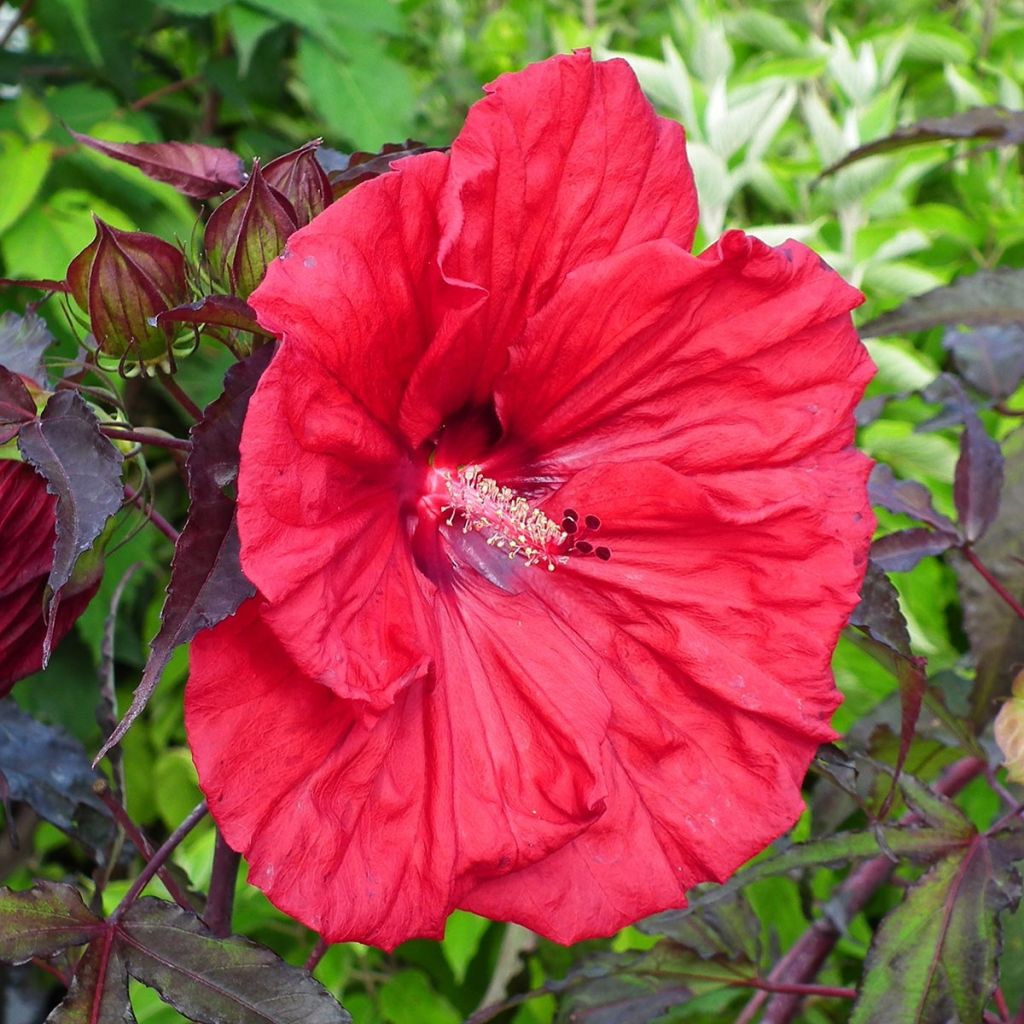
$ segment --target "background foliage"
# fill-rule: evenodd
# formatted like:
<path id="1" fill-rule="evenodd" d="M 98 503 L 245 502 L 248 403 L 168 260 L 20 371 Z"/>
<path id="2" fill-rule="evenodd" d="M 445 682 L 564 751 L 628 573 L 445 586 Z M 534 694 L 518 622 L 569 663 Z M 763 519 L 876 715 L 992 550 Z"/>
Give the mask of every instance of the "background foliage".
<path id="1" fill-rule="evenodd" d="M 773 243 L 792 236 L 813 246 L 868 295 L 857 320 L 866 325 L 915 296 L 986 270 L 1024 268 L 1024 113 L 983 134 L 974 120 L 947 121 L 978 107 L 1024 111 L 1024 3 L 1011 2 L 696 0 L 172 0 L 27 0 L 0 11 L 0 277 L 58 279 L 93 236 L 93 212 L 114 226 L 188 240 L 196 231 L 198 205 L 129 167 L 75 144 L 67 129 L 112 141 L 202 141 L 268 160 L 320 135 L 332 149 L 371 151 L 408 137 L 445 146 L 486 80 L 578 45 L 628 57 L 659 110 L 686 125 L 701 201 L 701 246 L 727 227 L 743 227 Z M 1007 277 L 1001 302 L 975 279 L 944 316 L 927 303 L 867 330 L 879 372 L 862 409 L 861 445 L 900 478 L 924 484 L 935 505 L 876 476 L 881 533 L 918 530 L 882 547 L 859 625 L 841 641 L 834 667 L 846 700 L 834 720 L 844 739 L 821 758 L 808 784 L 808 811 L 788 840 L 734 884 L 694 900 L 695 912 L 652 920 L 611 940 L 563 950 L 515 928 L 456 913 L 443 943 L 410 942 L 390 956 L 357 945 L 331 948 L 315 974 L 361 1024 L 449 1024 L 511 996 L 514 1004 L 497 1019 L 536 1024 L 552 1021 L 783 1021 L 1006 1020 L 1024 1003 L 1024 912 L 1018 910 L 1020 835 L 991 828 L 1017 819 L 1021 790 L 1007 780 L 990 726 L 1024 657 L 1022 625 L 970 562 L 977 558 L 1018 601 L 1023 590 L 1024 440 L 1017 430 L 1024 405 L 1024 276 Z M 122 709 L 138 679 L 159 621 L 172 545 L 130 518 L 119 525 L 102 589 L 45 676 L 20 683 L 0 728 L 0 762 L 40 755 L 17 708 L 96 751 L 104 736 L 95 712 L 105 634 L 112 641 Z M 124 740 L 128 811 L 153 837 L 166 837 L 200 800 L 180 718 L 187 654 L 172 656 L 151 704 Z M 8 818 L 21 843 L 0 842 L 0 877 L 15 890 L 39 878 L 89 885 L 100 813 L 85 777 L 61 795 L 71 804 L 47 811 L 31 778 L 18 792 Z M 233 928 L 301 966 L 317 939 L 239 881 Z M 27 966 L 4 974 L 5 1021 L 40 1021 L 62 992 L 47 974 Z M 754 993 L 786 952 L 831 929 L 823 966 L 788 994 Z M 211 346 L 183 361 L 178 379 L 201 406 L 219 396 L 230 354 Z M 847 153 L 924 119 L 946 119 L 938 139 L 880 153 L 820 177 Z M 208 885 L 215 834 L 207 820 L 178 847 L 175 870 L 200 892 Z M 177 408 L 124 383 L 134 419 L 185 433 Z M 131 982 L 139 1024 L 168 1024 L 183 1019 L 150 988 Z M 180 522 L 186 499 L 169 460 L 153 466 L 164 516 Z M 80 328 L 52 301 L 40 307 L 67 357 L 75 355 Z M 102 898 L 111 912 L 138 871 L 114 867 Z M 38 294 L 18 287 L 0 292 L 0 309 L 23 310 Z M 986 438 L 999 440 L 1006 461 L 1001 503 L 997 465 Z M 903 778 L 889 801 L 893 770 L 902 759 Z M 882 569 L 891 570 L 905 629 Z M 801 1002 L 802 983 L 821 986 Z"/>

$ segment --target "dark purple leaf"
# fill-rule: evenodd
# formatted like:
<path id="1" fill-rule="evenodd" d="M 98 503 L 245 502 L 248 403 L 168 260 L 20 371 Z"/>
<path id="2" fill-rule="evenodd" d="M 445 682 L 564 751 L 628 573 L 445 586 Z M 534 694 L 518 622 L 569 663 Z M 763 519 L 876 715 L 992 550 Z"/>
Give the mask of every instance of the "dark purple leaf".
<path id="1" fill-rule="evenodd" d="M 430 152 L 444 151 L 410 139 L 402 143 L 386 143 L 378 153 L 354 152 L 341 167 L 337 165 L 341 162 L 336 159 L 329 161 L 334 165 L 326 167 L 334 198 L 339 198 L 357 185 L 389 171 L 394 162 L 405 157 Z M 327 151 L 322 155 L 333 154 L 336 151 Z"/>
<path id="2" fill-rule="evenodd" d="M 981 538 L 994 520 L 998 512 L 1003 480 L 1003 456 L 998 443 L 988 434 L 976 412 L 966 405 L 964 430 L 961 435 L 960 453 L 955 472 L 953 496 L 960 518 L 961 529 L 967 541 L 972 543 Z"/>
<path id="3" fill-rule="evenodd" d="M 935 527 L 937 531 L 957 533 L 956 525 L 949 519 L 934 509 L 930 492 L 920 483 L 895 479 L 890 467 L 882 463 L 877 463 L 872 471 L 868 485 L 869 497 L 872 504 L 885 508 L 894 513 L 906 515 Z"/>
<path id="4" fill-rule="evenodd" d="M 101 434 L 96 418 L 76 391 L 58 391 L 51 397 L 40 418 L 22 427 L 17 441 L 23 457 L 46 479 L 48 491 L 56 496 L 56 539 L 53 564 L 48 581 L 49 595 L 47 610 L 49 626 L 44 646 L 44 666 L 49 657 L 57 603 L 62 590 L 70 579 L 79 556 L 89 548 L 99 535 L 107 521 L 121 506 L 123 498 L 121 479 L 122 453 Z"/>
<path id="5" fill-rule="evenodd" d="M 204 237 L 204 244 L 213 275 L 240 298 L 246 299 L 261 281 L 269 264 L 283 251 L 287 239 L 297 226 L 296 214 L 289 200 L 267 183 L 258 163 L 254 162 L 253 171 L 245 186 L 221 204 L 207 222 Z"/>
<path id="6" fill-rule="evenodd" d="M 976 390 L 996 400 L 1006 399 L 1018 388 L 1024 376 L 1024 327 L 1020 324 L 982 326 L 966 333 L 952 328 L 947 330 L 943 338 L 943 345 L 950 351 L 959 374 Z"/>
<path id="7" fill-rule="evenodd" d="M 20 376 L 0 363 L 0 444 L 6 443 L 17 434 L 23 424 L 34 419 L 36 415 L 36 407 L 31 395 Z"/>
<path id="8" fill-rule="evenodd" d="M 162 313 L 157 316 L 157 322 L 161 327 L 171 323 L 188 323 L 200 325 L 220 326 L 258 333 L 264 333 L 257 322 L 255 310 L 243 300 L 235 296 L 225 295 L 210 295 L 188 304 L 177 306 Z"/>
<path id="9" fill-rule="evenodd" d="M 49 957 L 70 946 L 77 946 L 89 941 L 103 930 L 104 924 L 86 908 L 77 889 L 69 885 L 41 880 L 30 890 L 18 892 L 0 888 L 0 961 L 13 964 L 23 963 L 34 957 Z"/>
<path id="10" fill-rule="evenodd" d="M 998 699 L 1008 693 L 1015 673 L 1024 663 L 1024 624 L 972 566 L 963 558 L 954 556 L 964 616 L 964 626 L 970 640 L 971 655 L 976 667 L 975 684 L 971 694 L 972 706 L 971 720 L 978 726 L 988 722 L 997 710 Z M 993 575 L 1019 600 L 1024 598 L 1024 565 L 1021 561 L 1021 525 L 1024 520 L 1024 430 L 1018 429 L 1004 441 L 1005 479 L 998 514 L 982 539 L 972 546 L 974 553 Z"/>
<path id="11" fill-rule="evenodd" d="M 739 887 L 723 892 L 724 887 L 711 885 L 699 889 L 688 894 L 689 905 L 685 910 L 667 911 L 638 923 L 639 930 L 647 934 L 664 936 L 694 952 L 704 959 L 720 956 L 752 963 L 758 962 L 761 955 L 760 926 L 753 908 Z M 703 896 L 714 897 L 701 904 L 699 913 L 693 913 L 693 904 Z"/>
<path id="12" fill-rule="evenodd" d="M 134 166 L 154 180 L 170 184 L 183 194 L 196 199 L 207 199 L 229 190 L 241 187 L 245 180 L 242 160 L 235 154 L 225 149 L 193 143 L 168 142 L 164 143 L 111 143 L 71 131 L 76 140 L 107 156 Z"/>
<path id="13" fill-rule="evenodd" d="M 0 364 L 13 372 L 29 378 L 41 384 L 45 381 L 45 371 L 43 363 L 43 353 L 55 341 L 44 320 L 32 311 L 22 316 L 12 312 L 5 312 L 0 317 Z"/>
<path id="14" fill-rule="evenodd" d="M 51 279 L 16 279 L 0 278 L 0 287 L 18 287 L 47 292 L 60 292 L 65 293 L 70 290 L 66 281 L 59 281 Z"/>
<path id="15" fill-rule="evenodd" d="M 974 108 L 948 117 L 928 118 L 898 129 L 890 135 L 857 148 L 823 171 L 821 177 L 827 176 L 852 163 L 871 156 L 929 142 L 983 139 L 1001 145 L 1024 145 L 1024 113 L 996 106 Z"/>
<path id="16" fill-rule="evenodd" d="M 898 592 L 881 568 L 870 560 L 861 593 L 861 600 L 851 616 L 850 624 L 862 631 L 869 639 L 889 652 L 888 662 L 898 681 L 901 706 L 901 725 L 900 746 L 894 771 L 893 782 L 880 810 L 880 818 L 887 814 L 895 794 L 897 785 L 913 739 L 927 683 L 925 672 L 925 660 L 912 655 L 907 624 L 899 605 Z"/>
<path id="17" fill-rule="evenodd" d="M 285 197 L 291 204 L 295 212 L 297 226 L 303 226 L 324 210 L 332 202 L 332 190 L 327 176 L 317 159 L 317 151 L 322 140 L 315 140 L 274 160 L 262 170 L 265 181 Z"/>
<path id="18" fill-rule="evenodd" d="M 102 778 L 90 766 L 86 751 L 78 741 L 59 728 L 39 722 L 9 699 L 0 701 L 0 758 L 11 799 L 27 804 L 43 819 L 83 843 L 101 859 L 114 834 L 114 828 L 108 811 L 92 787 Z"/>
<path id="19" fill-rule="evenodd" d="M 123 958 L 110 931 L 91 943 L 78 963 L 71 985 L 65 998 L 46 1018 L 45 1024 L 137 1024 L 129 1000 L 128 977 Z"/>
<path id="20" fill-rule="evenodd" d="M 143 898 L 130 908 L 119 925 L 119 943 L 129 974 L 150 987 L 187 1019 L 204 1024 L 350 1024 L 351 1017 L 325 989 L 306 972 L 287 964 L 269 950 L 241 937 L 215 938 L 195 916 L 156 898 Z"/>
<path id="21" fill-rule="evenodd" d="M 981 271 L 908 300 L 901 306 L 861 327 L 859 332 L 866 337 L 900 334 L 929 329 L 936 326 L 961 324 L 974 326 L 1024 323 L 1024 269 L 999 269 Z"/>
<path id="22" fill-rule="evenodd" d="M 885 572 L 903 572 L 912 570 L 923 558 L 939 554 L 960 543 L 956 534 L 921 527 L 897 531 L 872 542 L 870 556 L 872 562 Z"/>
<path id="23" fill-rule="evenodd" d="M 241 603 L 256 592 L 241 571 L 234 499 L 230 492 L 237 478 L 241 432 L 249 400 L 273 353 L 273 345 L 266 345 L 227 372 L 224 393 L 206 408 L 203 418 L 191 430 L 193 446 L 186 461 L 191 502 L 189 516 L 176 545 L 167 597 L 161 616 L 161 628 L 152 643 L 150 656 L 126 715 L 101 748 L 97 760 L 116 744 L 146 706 L 175 647 L 233 614 Z"/>
<path id="24" fill-rule="evenodd" d="M 1022 888 L 1013 860 L 1022 852 L 1002 837 L 975 836 L 962 850 L 943 859 L 909 889 L 901 904 L 887 915 L 876 932 L 866 962 L 858 997 L 850 1019 L 852 1024 L 874 1024 L 881 1021 L 981 1021 L 996 984 L 996 958 L 1000 944 L 1000 913 L 1017 906 Z"/>

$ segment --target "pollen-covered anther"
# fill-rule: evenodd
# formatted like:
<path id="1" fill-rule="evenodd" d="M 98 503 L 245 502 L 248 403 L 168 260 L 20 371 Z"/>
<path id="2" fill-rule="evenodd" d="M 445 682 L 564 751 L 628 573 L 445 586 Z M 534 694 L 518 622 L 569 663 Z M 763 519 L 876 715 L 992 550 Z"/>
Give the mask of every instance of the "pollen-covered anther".
<path id="1" fill-rule="evenodd" d="M 567 538 L 567 531 L 513 490 L 483 475 L 479 466 L 466 466 L 453 473 L 440 469 L 450 501 L 444 507 L 449 527 L 461 523 L 463 532 L 478 531 L 485 539 L 487 544 L 505 552 L 510 559 L 521 558 L 528 565 L 543 564 L 550 572 L 568 559 L 561 549 Z"/>

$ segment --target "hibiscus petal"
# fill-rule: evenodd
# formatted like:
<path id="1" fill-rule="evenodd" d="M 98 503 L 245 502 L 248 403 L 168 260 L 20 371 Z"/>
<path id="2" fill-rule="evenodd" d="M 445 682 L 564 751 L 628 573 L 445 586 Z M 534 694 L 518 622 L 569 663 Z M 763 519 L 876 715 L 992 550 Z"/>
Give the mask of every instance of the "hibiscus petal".
<path id="1" fill-rule="evenodd" d="M 242 436 L 238 517 L 243 571 L 270 603 L 263 618 L 304 672 L 341 695 L 365 701 L 371 710 L 386 707 L 402 687 L 426 672 L 433 650 L 426 600 L 431 587 L 412 567 L 399 501 L 399 479 L 405 459 L 388 434 L 335 378 L 328 367 L 288 341 L 269 365 L 251 401 Z"/>
<path id="2" fill-rule="evenodd" d="M 661 237 L 689 249 L 698 219 L 695 190 L 680 125 L 656 116 L 628 65 L 619 59 L 595 64 L 585 50 L 503 76 L 487 88 L 490 95 L 474 106 L 452 148 L 450 171 L 442 196 L 440 262 L 446 280 L 475 286 L 486 297 L 466 323 L 430 349 L 418 368 L 402 413 L 403 428 L 416 446 L 447 416 L 467 404 L 489 401 L 491 385 L 526 320 L 555 293 L 566 276 L 577 267 Z"/>
<path id="3" fill-rule="evenodd" d="M 257 598 L 194 642 L 186 701 L 186 724 L 201 783 L 226 840 L 249 858 L 251 882 L 263 889 L 275 904 L 333 941 L 362 940 L 388 949 L 412 936 L 439 937 L 458 891 L 473 877 L 519 868 L 553 851 L 580 833 L 603 809 L 604 783 L 586 761 L 599 761 L 599 743 L 607 727 L 607 705 L 594 687 L 588 699 L 576 675 L 585 659 L 556 629 L 546 648 L 520 649 L 520 634 L 534 632 L 539 622 L 523 607 L 490 611 L 470 599 L 445 609 L 447 679 L 408 687 L 383 714 L 374 718 L 305 678 L 263 624 L 263 603 Z M 537 692 L 531 675 L 539 666 L 551 670 L 550 689 Z"/>
<path id="4" fill-rule="evenodd" d="M 315 356 L 377 420 L 386 424 L 394 421 L 406 379 L 433 334 L 433 305 L 448 288 L 440 278 L 434 260 L 438 243 L 437 210 L 439 193 L 449 162 L 444 154 L 430 153 L 400 161 L 400 170 L 368 181 L 289 237 L 285 253 L 269 267 L 265 279 L 249 299 L 263 327 Z"/>
<path id="5" fill-rule="evenodd" d="M 818 744 L 833 736 L 826 719 L 837 702 L 828 657 L 854 602 L 873 523 L 863 490 L 869 461 L 853 452 L 840 452 L 799 466 L 690 480 L 658 464 L 604 467 L 580 474 L 548 501 L 552 508 L 565 504 L 601 518 L 595 541 L 611 548 L 611 560 L 575 559 L 532 587 L 561 621 L 577 623 L 591 648 L 602 655 L 601 684 L 612 708 L 603 768 L 610 790 L 603 816 L 563 849 L 519 872 L 480 883 L 463 894 L 459 905 L 478 913 L 515 920 L 562 942 L 609 934 L 641 915 L 684 904 L 683 892 L 701 881 L 721 880 L 788 828 L 801 812 L 800 782 Z"/>
<path id="6" fill-rule="evenodd" d="M 837 450 L 852 442 L 852 410 L 874 369 L 847 315 L 862 297 L 807 248 L 792 241 L 776 250 L 735 231 L 698 259 L 666 243 L 653 243 L 574 272 L 548 305 L 533 318 L 496 387 L 496 405 L 507 434 L 508 463 L 533 460 L 535 475 L 560 477 L 598 461 L 654 459 L 688 472 L 782 464 L 815 452 Z"/>

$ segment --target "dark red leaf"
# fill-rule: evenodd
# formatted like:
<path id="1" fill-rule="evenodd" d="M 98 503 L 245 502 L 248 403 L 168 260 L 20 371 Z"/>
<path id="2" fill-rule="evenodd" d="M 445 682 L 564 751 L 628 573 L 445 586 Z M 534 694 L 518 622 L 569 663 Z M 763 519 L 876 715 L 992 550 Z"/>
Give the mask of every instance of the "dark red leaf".
<path id="1" fill-rule="evenodd" d="M 872 561 L 885 572 L 903 572 L 912 570 L 923 558 L 940 554 L 961 542 L 956 534 L 921 527 L 898 531 L 872 542 L 870 556 Z"/>
<path id="2" fill-rule="evenodd" d="M 317 981 L 304 971 L 289 965 L 268 949 L 240 937 L 216 938 L 195 916 L 156 898 L 144 898 L 135 903 L 123 917 L 118 928 L 119 945 L 130 976 L 157 990 L 160 996 L 189 1020 L 209 1024 L 351 1024 L 351 1017 Z"/>
<path id="3" fill-rule="evenodd" d="M 0 363 L 0 444 L 7 442 L 17 434 L 23 424 L 34 419 L 36 415 L 35 403 L 20 375 L 8 369 Z"/>
<path id="4" fill-rule="evenodd" d="M 1024 145 L 1024 112 L 1008 110 L 999 106 L 975 108 L 944 118 L 928 118 L 898 129 L 890 135 L 857 148 L 823 171 L 821 177 L 830 175 L 852 163 L 871 156 L 915 145 L 937 141 L 985 139 L 1000 145 Z"/>
<path id="5" fill-rule="evenodd" d="M 163 326 L 173 323 L 190 323 L 200 325 L 221 326 L 239 330 L 263 333 L 257 322 L 255 311 L 243 300 L 235 296 L 225 295 L 208 295 L 194 302 L 178 306 L 159 314 L 156 319 L 158 324 Z"/>
<path id="6" fill-rule="evenodd" d="M 322 140 L 315 140 L 274 160 L 265 167 L 262 172 L 266 182 L 289 200 L 295 212 L 297 226 L 303 226 L 324 210 L 332 200 L 331 186 L 327 176 L 317 159 L 316 152 Z"/>
<path id="7" fill-rule="evenodd" d="M 0 278 L 0 287 L 19 287 L 48 292 L 60 292 L 65 293 L 70 290 L 66 281 L 59 281 L 51 279 L 16 279 Z"/>
<path id="8" fill-rule="evenodd" d="M 906 515 L 932 526 L 940 532 L 957 534 L 957 527 L 952 521 L 934 509 L 931 494 L 924 486 L 916 482 L 896 479 L 890 467 L 882 463 L 877 463 L 871 473 L 868 488 L 871 503 L 895 513 Z"/>
<path id="9" fill-rule="evenodd" d="M 206 408 L 203 418 L 191 429 L 192 447 L 187 460 L 189 490 L 191 501 L 189 516 L 176 545 L 167 597 L 161 616 L 161 628 L 151 644 L 151 654 L 125 716 L 97 754 L 97 761 L 122 737 L 147 704 L 174 649 L 235 612 L 241 603 L 256 592 L 241 571 L 234 497 L 229 493 L 237 477 L 242 426 L 251 396 L 273 353 L 273 345 L 266 345 L 227 372 L 224 393 Z"/>
<path id="10" fill-rule="evenodd" d="M 895 310 L 885 314 L 860 328 L 860 333 L 867 337 L 899 334 L 928 329 L 936 326 L 961 324 L 974 326 L 1024 323 L 1024 269 L 1000 269 L 981 271 L 910 299 Z"/>
<path id="11" fill-rule="evenodd" d="M 24 963 L 34 957 L 49 957 L 70 946 L 76 946 L 87 942 L 103 930 L 103 923 L 86 908 L 77 889 L 62 883 L 40 881 L 30 890 L 18 892 L 0 888 L 0 961 L 12 964 Z"/>
<path id="12" fill-rule="evenodd" d="M 357 185 L 389 171 L 394 162 L 405 157 L 424 153 L 441 151 L 436 147 L 432 147 L 409 138 L 403 143 L 393 143 L 385 144 L 378 153 L 355 152 L 345 161 L 332 161 L 327 171 L 334 198 L 339 198 Z"/>
<path id="13" fill-rule="evenodd" d="M 899 605 L 898 592 L 881 568 L 870 560 L 861 593 L 861 600 L 851 616 L 850 623 L 889 654 L 885 659 L 898 680 L 901 705 L 901 723 L 900 746 L 894 771 L 892 784 L 880 810 L 880 816 L 884 818 L 891 806 L 899 779 L 913 740 L 927 683 L 925 672 L 925 659 L 912 655 L 907 624 Z"/>
<path id="14" fill-rule="evenodd" d="M 80 396 L 74 391 L 59 391 L 51 397 L 40 418 L 23 426 L 17 439 L 23 458 L 46 479 L 48 491 L 56 496 L 56 539 L 53 564 L 48 581 L 49 594 L 46 610 L 49 626 L 43 653 L 45 665 L 49 658 L 56 607 L 62 590 L 70 579 L 79 556 L 89 548 L 99 535 L 107 521 L 121 506 L 123 497 L 121 478 L 122 453 L 102 435 L 95 417 Z"/>
<path id="15" fill-rule="evenodd" d="M 13 312 L 5 312 L 0 317 L 0 364 L 9 370 L 42 384 L 46 380 L 43 362 L 43 354 L 55 341 L 44 320 L 33 311 L 21 316 Z"/>
<path id="16" fill-rule="evenodd" d="M 47 1017 L 45 1024 L 137 1024 L 129 1001 L 128 976 L 123 958 L 114 940 L 113 930 L 108 930 L 104 935 L 91 943 L 78 963 L 71 985 L 65 998 Z"/>
<path id="17" fill-rule="evenodd" d="M 956 467 L 954 481 L 954 499 L 960 518 L 961 529 L 968 542 L 974 542 L 982 536 L 994 520 L 998 512 L 1003 480 L 1003 456 L 998 443 L 989 436 L 976 412 L 964 403 L 965 425 L 961 435 L 960 454 Z"/>
<path id="18" fill-rule="evenodd" d="M 204 244 L 214 276 L 235 294 L 245 300 L 262 279 L 268 266 L 283 250 L 287 239 L 297 226 L 296 214 L 289 200 L 266 182 L 258 162 L 254 162 L 252 174 L 244 187 L 224 201 L 211 216 L 205 229 Z"/>
<path id="19" fill-rule="evenodd" d="M 207 199 L 229 190 L 241 187 L 245 179 L 242 160 L 235 154 L 225 149 L 194 143 L 169 142 L 165 143 L 111 143 L 71 131 L 72 136 L 80 142 L 105 155 L 136 167 L 155 180 L 170 184 L 183 194 L 196 199 Z"/>
<path id="20" fill-rule="evenodd" d="M 944 335 L 943 344 L 951 353 L 957 370 L 966 382 L 981 393 L 998 400 L 1006 399 L 1018 388 L 1024 376 L 1024 327 L 1020 324 L 987 325 L 967 332 L 949 328 Z"/>

